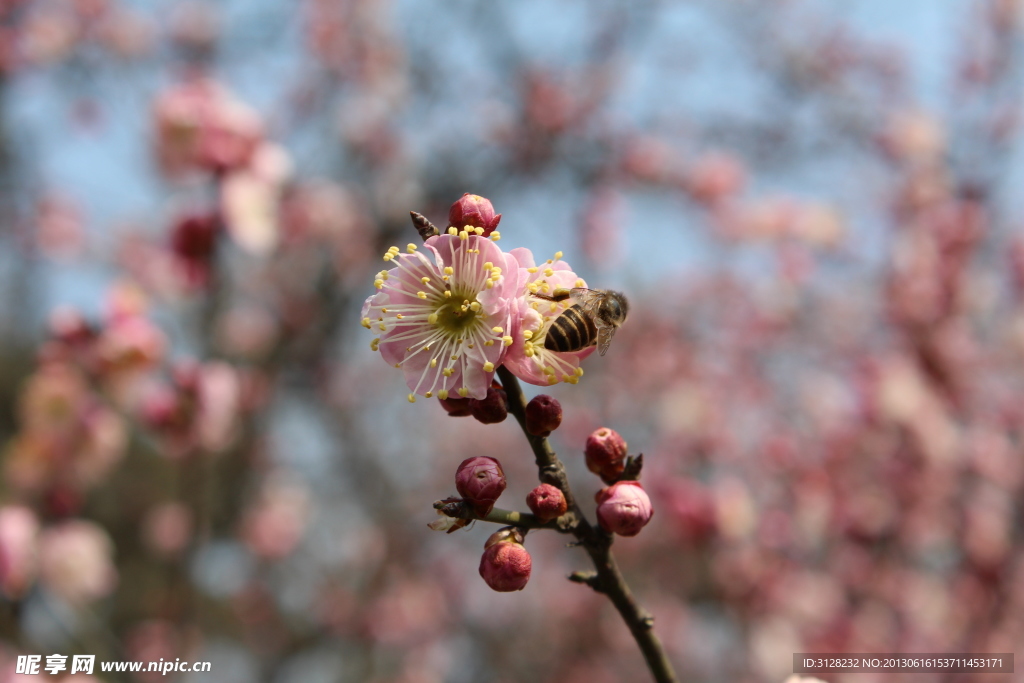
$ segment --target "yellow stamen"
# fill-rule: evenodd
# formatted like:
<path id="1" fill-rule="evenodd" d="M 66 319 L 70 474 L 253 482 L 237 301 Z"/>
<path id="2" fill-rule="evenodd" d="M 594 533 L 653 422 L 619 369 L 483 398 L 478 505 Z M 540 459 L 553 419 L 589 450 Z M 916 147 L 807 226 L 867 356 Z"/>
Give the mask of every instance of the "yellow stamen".
<path id="1" fill-rule="evenodd" d="M 507 347 L 512 345 L 514 340 L 512 336 L 507 335 L 502 338 L 503 345 Z"/>
<path id="2" fill-rule="evenodd" d="M 431 313 L 428 317 L 428 323 L 431 325 L 436 325 L 438 321 L 438 314 L 436 313 Z"/>
<path id="3" fill-rule="evenodd" d="M 496 230 L 491 233 L 490 237 L 492 241 L 499 241 L 500 239 L 500 233 Z"/>
<path id="4" fill-rule="evenodd" d="M 414 394 L 410 393 L 407 397 L 409 402 L 411 403 L 415 403 L 416 402 L 416 398 Z"/>
<path id="5" fill-rule="evenodd" d="M 443 371 L 443 375 L 446 377 L 451 377 L 455 369 L 451 368 L 444 368 Z"/>
<path id="6" fill-rule="evenodd" d="M 430 362 L 430 367 L 432 368 L 436 368 L 437 364 L 437 360 L 436 358 L 432 358 Z"/>
<path id="7" fill-rule="evenodd" d="M 431 391 L 427 391 L 424 396 L 427 398 L 431 398 L 433 395 L 433 393 Z"/>
<path id="8" fill-rule="evenodd" d="M 425 300 L 427 297 L 426 293 L 422 291 L 418 291 L 417 293 L 417 297 L 423 300 Z"/>
<path id="9" fill-rule="evenodd" d="M 483 368 L 485 372 L 493 372 L 494 370 L 494 364 L 489 361 L 484 364 Z"/>
<path id="10" fill-rule="evenodd" d="M 374 338 L 371 342 L 370 346 L 371 350 L 376 351 L 378 351 L 379 348 L 380 338 Z"/>
<path id="11" fill-rule="evenodd" d="M 417 245 L 413 243 L 408 243 L 406 248 L 407 252 L 411 254 L 415 252 L 417 249 Z"/>
<path id="12" fill-rule="evenodd" d="M 558 260 L 562 258 L 563 256 L 563 252 L 561 251 L 556 251 L 554 255 L 554 260 Z"/>
<path id="13" fill-rule="evenodd" d="M 460 396 L 464 398 L 468 396 L 468 388 L 463 386 L 458 389 L 458 392 Z"/>
<path id="14" fill-rule="evenodd" d="M 525 340 L 529 340 L 533 338 L 534 334 L 535 333 L 531 330 L 526 330 L 523 332 L 523 336 Z"/>
<path id="15" fill-rule="evenodd" d="M 366 329 L 370 329 L 371 327 L 371 321 L 369 317 L 364 317 L 361 321 L 362 326 L 366 328 Z"/>
<path id="16" fill-rule="evenodd" d="M 453 235 L 453 236 L 458 234 L 458 230 L 454 226 L 448 228 L 447 232 L 449 235 Z"/>
<path id="17" fill-rule="evenodd" d="M 442 400 L 447 400 L 449 393 L 447 390 L 443 389 L 438 391 L 438 398 Z"/>

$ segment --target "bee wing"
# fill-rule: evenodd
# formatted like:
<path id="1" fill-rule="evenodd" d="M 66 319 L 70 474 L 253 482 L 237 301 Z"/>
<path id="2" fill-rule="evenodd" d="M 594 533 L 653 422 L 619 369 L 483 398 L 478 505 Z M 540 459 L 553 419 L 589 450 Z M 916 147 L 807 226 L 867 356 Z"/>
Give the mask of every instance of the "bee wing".
<path id="1" fill-rule="evenodd" d="M 586 313 L 592 317 L 596 317 L 603 294 L 599 291 L 585 288 L 572 288 L 569 293 L 574 302 L 580 305 Z"/>
<path id="2" fill-rule="evenodd" d="M 594 321 L 598 331 L 597 345 L 599 353 L 602 357 L 606 353 L 610 345 L 613 336 L 617 328 L 613 325 L 606 324 L 596 317 Z"/>

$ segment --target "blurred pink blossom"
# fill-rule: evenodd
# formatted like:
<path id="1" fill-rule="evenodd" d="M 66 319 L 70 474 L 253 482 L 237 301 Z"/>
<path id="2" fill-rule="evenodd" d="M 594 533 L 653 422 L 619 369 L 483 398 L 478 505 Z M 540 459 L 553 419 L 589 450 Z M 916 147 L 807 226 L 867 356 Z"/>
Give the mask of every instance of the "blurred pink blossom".
<path id="1" fill-rule="evenodd" d="M 267 254 L 276 247 L 280 239 L 280 204 L 284 185 L 291 175 L 291 160 L 288 154 L 282 147 L 268 143 L 264 143 L 255 148 L 248 163 L 226 177 L 221 186 L 221 207 L 228 232 L 239 246 L 254 254 Z"/>
<path id="2" fill-rule="evenodd" d="M 35 580 L 37 569 L 38 538 L 40 525 L 35 513 L 27 507 L 15 505 L 0 506 L 0 590 L 7 599 L 16 600 L 24 596 Z"/>
<path id="3" fill-rule="evenodd" d="M 116 587 L 118 575 L 113 563 L 114 545 L 107 532 L 93 522 L 79 519 L 72 519 L 44 529 L 39 540 L 39 568 L 40 581 L 47 589 L 73 605 L 88 603 L 108 595 Z"/>
<path id="4" fill-rule="evenodd" d="M 141 532 L 143 542 L 157 554 L 166 557 L 176 557 L 185 549 L 192 536 L 193 516 L 191 511 L 185 504 L 177 502 L 169 502 L 155 505 L 146 514 L 142 521 Z"/>
<path id="5" fill-rule="evenodd" d="M 237 99 L 218 83 L 207 79 L 197 78 L 168 88 L 155 100 L 154 111 L 157 155 L 163 172 L 173 178 L 198 170 L 220 173 L 236 171 L 248 164 L 263 137 L 263 124 L 258 114 Z"/>
<path id="6" fill-rule="evenodd" d="M 237 435 L 242 397 L 240 379 L 237 371 L 229 363 L 215 361 L 201 365 L 198 381 L 198 410 L 196 426 L 196 435 L 203 448 L 212 452 L 219 452 L 229 447 Z"/>
<path id="7" fill-rule="evenodd" d="M 240 533 L 248 548 L 258 557 L 269 559 L 279 559 L 291 553 L 302 539 L 310 516 L 309 491 L 302 485 L 279 474 L 269 476 L 263 486 L 255 503 L 244 516 Z"/>

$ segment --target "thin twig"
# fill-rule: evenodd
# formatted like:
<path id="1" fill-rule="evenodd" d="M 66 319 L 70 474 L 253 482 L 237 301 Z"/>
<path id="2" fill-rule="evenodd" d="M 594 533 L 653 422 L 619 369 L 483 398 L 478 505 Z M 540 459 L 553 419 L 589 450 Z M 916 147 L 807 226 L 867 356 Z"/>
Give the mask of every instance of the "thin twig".
<path id="1" fill-rule="evenodd" d="M 570 576 L 570 580 L 587 584 L 610 599 L 622 617 L 640 648 L 656 683 L 675 683 L 677 679 L 662 645 L 652 629 L 654 618 L 637 604 L 618 568 L 610 549 L 612 537 L 602 530 L 591 525 L 582 513 L 571 492 L 564 467 L 545 437 L 532 436 L 525 428 L 526 400 L 517 378 L 505 366 L 499 366 L 497 373 L 508 398 L 509 410 L 517 419 L 533 450 L 541 482 L 557 486 L 565 496 L 569 509 L 565 517 L 572 514 L 574 523 L 568 529 L 586 550 L 595 566 L 596 574 L 576 573 Z"/>

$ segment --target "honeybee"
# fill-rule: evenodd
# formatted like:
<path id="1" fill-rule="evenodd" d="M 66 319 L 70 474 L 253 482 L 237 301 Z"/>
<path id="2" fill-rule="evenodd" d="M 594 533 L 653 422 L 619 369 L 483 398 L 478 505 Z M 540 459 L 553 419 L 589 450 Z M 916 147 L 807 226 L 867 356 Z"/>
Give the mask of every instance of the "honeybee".
<path id="1" fill-rule="evenodd" d="M 616 291 L 581 288 L 564 289 L 559 287 L 551 295 L 535 294 L 538 298 L 558 302 L 571 298 L 574 303 L 560 314 L 551 324 L 546 334 L 544 348 L 558 352 L 578 351 L 596 343 L 600 355 L 605 355 L 616 330 L 626 319 L 628 312 L 628 303 L 624 295 Z"/>

